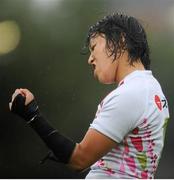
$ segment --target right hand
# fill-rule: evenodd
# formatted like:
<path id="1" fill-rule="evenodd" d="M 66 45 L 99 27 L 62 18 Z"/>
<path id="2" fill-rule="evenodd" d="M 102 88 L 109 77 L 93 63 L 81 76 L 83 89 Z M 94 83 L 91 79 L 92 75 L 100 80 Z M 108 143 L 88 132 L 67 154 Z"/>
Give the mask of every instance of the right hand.
<path id="1" fill-rule="evenodd" d="M 39 114 L 38 106 L 33 94 L 27 89 L 16 89 L 12 96 L 12 99 L 10 103 L 9 104 L 10 111 L 18 115 L 23 118 L 27 121 L 31 120 L 33 117 Z"/>
<path id="2" fill-rule="evenodd" d="M 27 89 L 25 89 L 19 88 L 21 89 L 16 89 L 12 96 L 11 102 L 9 104 L 9 108 L 11 111 L 12 104 L 17 95 L 21 94 L 25 99 L 25 105 L 27 105 L 34 99 L 34 95 Z"/>

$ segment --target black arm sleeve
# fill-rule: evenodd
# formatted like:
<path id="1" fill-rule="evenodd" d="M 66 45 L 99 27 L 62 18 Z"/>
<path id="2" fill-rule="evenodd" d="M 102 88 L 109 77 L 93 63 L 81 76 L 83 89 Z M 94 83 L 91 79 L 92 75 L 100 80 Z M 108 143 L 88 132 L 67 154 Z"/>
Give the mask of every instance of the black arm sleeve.
<path id="1" fill-rule="evenodd" d="M 32 127 L 45 143 L 52 152 L 48 158 L 53 159 L 59 162 L 66 163 L 68 163 L 72 153 L 75 147 L 76 143 L 75 143 L 61 134 L 46 121 L 40 113 L 39 110 L 36 100 L 34 99 L 27 105 L 25 105 L 25 97 L 24 97 L 20 94 L 18 94 L 13 101 L 11 111 L 26 120 L 28 124 Z"/>
<path id="2" fill-rule="evenodd" d="M 40 116 L 36 116 L 30 123 L 31 126 L 37 133 L 46 144 L 47 145 L 49 149 L 51 149 L 53 153 L 57 159 L 58 162 L 67 163 L 68 163 L 71 156 L 75 147 L 76 143 L 73 142 L 73 141 L 66 137 L 60 134 L 57 130 L 50 126 L 50 124 L 42 117 L 44 116 L 38 115 Z M 52 159 L 53 155 L 51 153 L 50 158 L 48 155 L 48 158 Z"/>

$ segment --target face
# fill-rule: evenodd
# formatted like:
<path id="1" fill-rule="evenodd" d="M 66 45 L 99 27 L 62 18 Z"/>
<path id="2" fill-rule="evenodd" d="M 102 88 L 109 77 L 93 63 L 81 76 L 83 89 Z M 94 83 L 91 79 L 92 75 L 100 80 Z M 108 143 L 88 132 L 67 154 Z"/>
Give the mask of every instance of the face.
<path id="1" fill-rule="evenodd" d="M 113 56 L 109 56 L 109 53 L 106 47 L 106 41 L 104 36 L 99 35 L 95 36 L 97 37 L 91 38 L 90 43 L 90 56 L 88 60 L 88 63 L 93 66 L 92 67 L 94 72 L 94 77 L 96 77 L 101 83 L 106 84 L 111 84 L 116 82 L 116 75 L 118 63 L 117 59 L 113 61 Z"/>

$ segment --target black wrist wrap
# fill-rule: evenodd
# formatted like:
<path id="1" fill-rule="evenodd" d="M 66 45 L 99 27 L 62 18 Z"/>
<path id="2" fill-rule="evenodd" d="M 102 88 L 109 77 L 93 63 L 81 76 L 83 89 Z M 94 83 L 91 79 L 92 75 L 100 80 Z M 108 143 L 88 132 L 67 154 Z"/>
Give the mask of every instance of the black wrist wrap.
<path id="1" fill-rule="evenodd" d="M 76 144 L 69 139 L 62 135 L 47 122 L 40 113 L 38 107 L 37 102 L 34 100 L 26 106 L 25 103 L 25 97 L 19 94 L 16 97 L 13 101 L 11 111 L 25 119 L 30 125 L 37 133 L 46 144 L 48 147 L 53 152 L 48 154 L 47 158 L 60 162 L 64 163 L 68 163 Z"/>
<path id="2" fill-rule="evenodd" d="M 20 94 L 18 94 L 13 101 L 11 109 L 12 112 L 18 115 L 27 121 L 31 120 L 33 117 L 39 114 L 38 106 L 35 100 L 33 100 L 27 105 L 25 105 L 25 102 L 26 98 Z"/>

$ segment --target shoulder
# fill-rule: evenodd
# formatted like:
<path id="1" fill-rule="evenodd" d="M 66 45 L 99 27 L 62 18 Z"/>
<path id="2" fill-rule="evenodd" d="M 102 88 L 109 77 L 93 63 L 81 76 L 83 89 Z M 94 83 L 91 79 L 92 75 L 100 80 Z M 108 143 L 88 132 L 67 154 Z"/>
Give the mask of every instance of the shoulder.
<path id="1" fill-rule="evenodd" d="M 134 80 L 134 81 L 129 82 L 121 85 L 121 86 L 118 87 L 105 97 L 103 101 L 103 105 L 106 105 L 110 103 L 119 103 L 119 105 L 123 104 L 125 107 L 126 105 L 130 106 L 134 105 L 134 106 L 138 105 L 138 107 L 141 103 L 141 106 L 145 105 L 147 100 L 148 92 L 148 86 L 146 82 L 143 82 Z"/>

